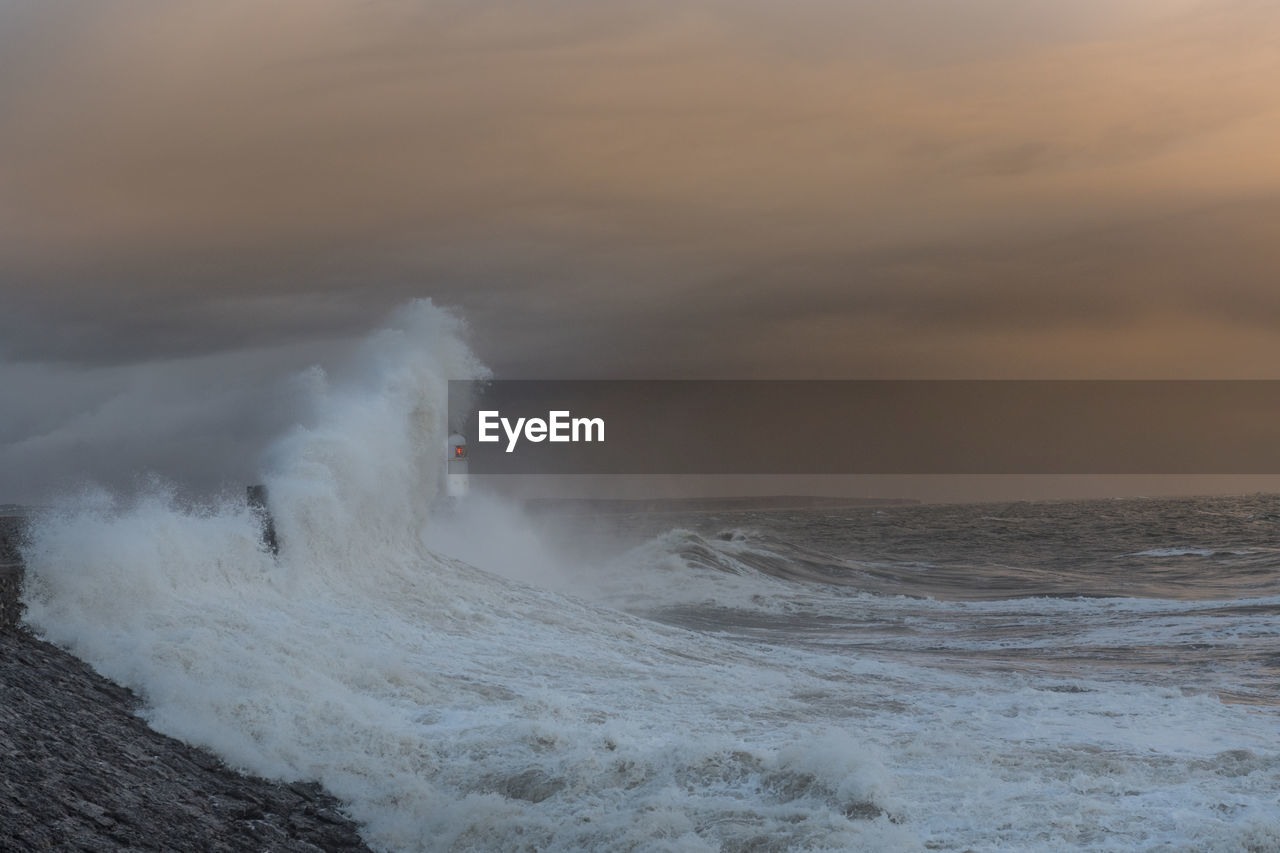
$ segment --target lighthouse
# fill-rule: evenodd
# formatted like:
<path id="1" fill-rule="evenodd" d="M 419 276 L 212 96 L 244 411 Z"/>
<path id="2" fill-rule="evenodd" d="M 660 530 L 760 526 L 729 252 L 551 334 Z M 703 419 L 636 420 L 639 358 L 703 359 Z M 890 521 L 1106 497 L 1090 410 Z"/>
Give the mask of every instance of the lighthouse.
<path id="1" fill-rule="evenodd" d="M 466 438 L 458 433 L 452 433 L 447 440 L 447 453 L 446 495 L 452 498 L 464 497 L 469 492 L 469 483 L 467 445 Z"/>

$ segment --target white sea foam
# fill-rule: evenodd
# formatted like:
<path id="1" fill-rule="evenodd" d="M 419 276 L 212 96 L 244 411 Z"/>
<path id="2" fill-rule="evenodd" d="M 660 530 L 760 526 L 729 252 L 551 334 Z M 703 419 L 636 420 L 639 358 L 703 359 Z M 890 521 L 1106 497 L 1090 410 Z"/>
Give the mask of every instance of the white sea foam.
<path id="1" fill-rule="evenodd" d="M 1076 680 L 1063 691 L 1051 680 L 1010 673 L 977 674 L 825 649 L 742 641 L 670 627 L 620 612 L 602 601 L 773 608 L 775 597 L 789 616 L 894 604 L 852 592 L 823 599 L 817 588 L 762 574 L 743 539 L 711 543 L 677 530 L 619 558 L 594 588 L 583 587 L 584 567 L 564 565 L 513 516 L 496 511 L 481 543 L 465 533 L 476 517 L 436 515 L 445 381 L 482 372 L 458 337 L 458 320 L 426 303 L 416 303 L 372 337 L 346 379 L 316 381 L 316 418 L 279 441 L 266 476 L 283 551 L 276 561 L 260 545 L 256 518 L 237 500 L 190 507 L 161 488 L 133 500 L 89 492 L 39 522 L 29 551 L 28 619 L 38 630 L 144 696 L 150 724 L 259 774 L 290 779 L 317 779 L 344 800 L 374 846 L 390 850 L 844 850 L 1144 848 L 1203 850 L 1274 849 L 1280 820 L 1280 725 L 1274 716 L 1170 688 Z"/>

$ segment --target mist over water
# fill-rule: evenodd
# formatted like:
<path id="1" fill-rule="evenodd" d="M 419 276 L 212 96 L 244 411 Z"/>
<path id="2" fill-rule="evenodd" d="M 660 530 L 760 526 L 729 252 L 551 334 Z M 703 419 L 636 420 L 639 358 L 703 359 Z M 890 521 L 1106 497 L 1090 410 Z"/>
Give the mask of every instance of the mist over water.
<path id="1" fill-rule="evenodd" d="M 159 485 L 131 498 L 87 491 L 40 517 L 28 551 L 27 621 L 145 699 L 150 724 L 260 775 L 318 780 L 346 803 L 372 845 L 385 850 L 1280 850 L 1280 726 L 1274 646 L 1280 630 L 1274 510 L 1262 498 L 1249 501 L 1021 505 L 1005 509 L 916 507 L 801 512 L 628 516 L 588 524 L 530 518 L 496 498 L 480 496 L 456 507 L 440 500 L 447 381 L 486 374 L 462 341 L 459 319 L 421 301 L 396 313 L 338 373 L 309 375 L 311 417 L 275 441 L 264 472 L 282 552 L 273 559 L 240 495 L 197 503 Z"/>

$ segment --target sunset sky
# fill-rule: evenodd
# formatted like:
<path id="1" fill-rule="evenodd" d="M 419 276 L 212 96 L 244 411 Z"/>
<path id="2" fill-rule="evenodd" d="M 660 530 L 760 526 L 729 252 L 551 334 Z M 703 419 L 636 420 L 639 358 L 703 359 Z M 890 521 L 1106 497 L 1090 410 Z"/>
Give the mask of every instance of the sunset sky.
<path id="1" fill-rule="evenodd" d="M 45 2 L 0 0 L 0 444 L 0 465 L 13 469 L 65 447 L 42 439 L 68 421 L 126 432 L 129 404 L 101 423 L 106 400 L 129 394 L 179 398 L 194 376 L 233 377 L 294 368 L 416 295 L 459 308 L 471 325 L 476 350 L 500 377 L 686 378 L 1280 378 L 1280 4 L 1269 0 L 1016 0 L 797 0 L 534 0 L 522 3 L 283 0 Z M 240 404 L 266 391 L 236 387 Z"/>

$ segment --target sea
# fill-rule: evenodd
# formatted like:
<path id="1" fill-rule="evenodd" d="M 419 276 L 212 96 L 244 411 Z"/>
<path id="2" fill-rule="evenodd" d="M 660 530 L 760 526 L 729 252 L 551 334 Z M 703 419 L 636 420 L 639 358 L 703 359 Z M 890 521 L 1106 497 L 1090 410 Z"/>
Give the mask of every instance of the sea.
<path id="1" fill-rule="evenodd" d="M 263 546 L 261 520 L 236 491 L 198 498 L 160 481 L 126 494 L 87 487 L 39 514 L 26 549 L 28 625 L 142 696 L 144 717 L 157 730 L 213 751 L 234 767 L 275 779 L 318 781 L 341 800 L 372 848 L 389 851 L 1280 851 L 1280 496 L 712 510 L 655 505 L 642 512 L 530 512 L 495 493 L 448 500 L 441 489 L 447 379 L 482 375 L 452 316 L 424 302 L 404 308 L 337 379 L 317 382 L 313 416 L 277 440 L 262 465 L 280 551 Z"/>

